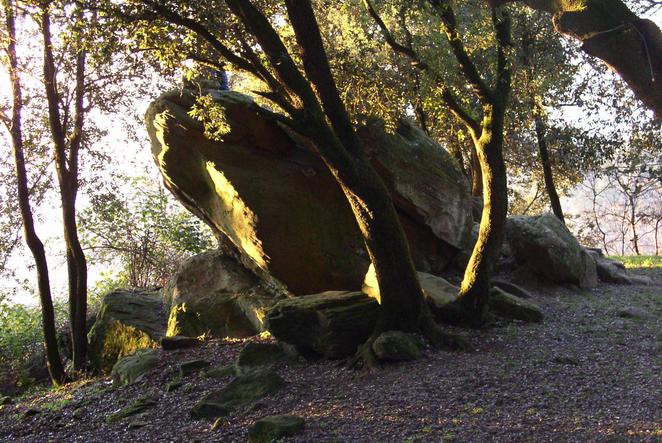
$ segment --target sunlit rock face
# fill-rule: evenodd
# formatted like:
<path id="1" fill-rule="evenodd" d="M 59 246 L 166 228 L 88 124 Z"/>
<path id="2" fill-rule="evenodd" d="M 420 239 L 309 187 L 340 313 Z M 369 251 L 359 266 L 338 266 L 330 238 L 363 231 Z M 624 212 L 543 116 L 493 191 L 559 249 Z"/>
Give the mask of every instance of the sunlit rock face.
<path id="1" fill-rule="evenodd" d="M 281 282 L 294 294 L 301 295 L 331 290 L 359 290 L 369 262 L 357 224 L 342 192 L 310 142 L 286 129 L 279 123 L 259 113 L 259 107 L 249 98 L 235 92 L 208 90 L 202 92 L 211 95 L 214 105 L 214 118 L 219 120 L 213 136 L 206 135 L 203 125 L 188 114 L 197 99 L 192 91 L 186 90 L 167 92 L 151 104 L 146 116 L 154 157 L 167 186 L 187 208 L 210 225 L 219 237 L 229 240 L 240 253 L 243 264 L 260 274 L 273 277 Z M 435 272 L 443 270 L 468 240 L 471 218 L 469 189 L 468 184 L 447 153 L 419 130 L 405 123 L 392 135 L 373 122 L 359 131 L 371 160 L 389 188 L 410 243 L 417 269 Z"/>

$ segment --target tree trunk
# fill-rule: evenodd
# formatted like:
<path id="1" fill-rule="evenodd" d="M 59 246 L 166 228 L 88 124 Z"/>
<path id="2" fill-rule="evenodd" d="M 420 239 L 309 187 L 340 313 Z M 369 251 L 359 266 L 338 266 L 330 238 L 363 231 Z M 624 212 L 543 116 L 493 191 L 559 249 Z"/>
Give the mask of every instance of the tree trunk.
<path id="1" fill-rule="evenodd" d="M 66 376 L 58 350 L 56 336 L 55 319 L 51 293 L 47 261 L 43 244 L 36 233 L 31 209 L 21 126 L 22 95 L 16 51 L 16 38 L 14 12 L 11 0 L 3 0 L 8 34 L 7 54 L 8 53 L 13 98 L 12 117 L 9 126 L 14 153 L 17 192 L 26 242 L 34 258 L 38 279 L 38 290 L 40 299 L 42 315 L 42 324 L 46 354 L 47 365 L 51 379 L 54 385 L 59 385 L 65 382 Z"/>
<path id="2" fill-rule="evenodd" d="M 475 197 L 483 197 L 483 182 L 482 169 L 481 162 L 479 158 L 478 149 L 476 146 L 475 140 L 471 150 L 471 195 Z"/>
<path id="3" fill-rule="evenodd" d="M 491 275 L 493 266 L 499 255 L 506 223 L 508 204 L 506 170 L 502 154 L 504 116 L 505 108 L 503 104 L 499 103 L 491 106 L 486 105 L 480 136 L 474 135 L 474 140 L 481 168 L 483 180 L 483 210 L 479 230 L 479 235 L 463 277 L 460 289 L 459 300 L 462 307 L 466 309 L 471 317 L 473 323 L 480 324 L 484 319 L 485 310 L 489 295 Z"/>
<path id="4" fill-rule="evenodd" d="M 50 22 L 50 14 L 47 3 L 42 8 L 41 28 L 44 44 L 44 84 L 46 92 L 49 114 L 49 120 L 62 208 L 64 237 L 67 250 L 67 256 L 69 291 L 69 307 L 74 369 L 83 370 L 86 365 L 87 335 L 86 325 L 87 309 L 87 265 L 85 256 L 78 237 L 76 217 L 76 202 L 78 183 L 78 154 L 82 137 L 84 109 L 85 52 L 81 50 L 77 55 L 76 71 L 75 112 L 72 135 L 68 144 L 59 109 L 59 99 L 57 88 L 56 70 L 52 49 Z"/>
<path id="5" fill-rule="evenodd" d="M 637 256 L 641 255 L 639 248 L 639 241 L 638 234 L 636 228 L 637 221 L 636 218 L 636 204 L 634 196 L 630 196 L 630 216 L 629 220 L 632 230 L 632 237 L 633 247 L 635 252 Z"/>
<path id="6" fill-rule="evenodd" d="M 537 114 L 534 118 L 536 133 L 543 171 L 546 190 L 549 198 L 553 213 L 565 224 L 563 211 L 553 178 L 553 174 L 546 141 L 546 126 L 541 116 Z"/>

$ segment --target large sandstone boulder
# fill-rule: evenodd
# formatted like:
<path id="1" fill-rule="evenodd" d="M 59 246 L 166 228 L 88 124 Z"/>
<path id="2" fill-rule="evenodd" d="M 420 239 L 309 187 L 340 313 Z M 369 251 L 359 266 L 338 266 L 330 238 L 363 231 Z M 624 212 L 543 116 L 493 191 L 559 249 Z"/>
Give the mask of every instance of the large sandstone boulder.
<path id="1" fill-rule="evenodd" d="M 161 295 L 158 291 L 139 291 L 117 290 L 105 296 L 95 322 L 88 335 L 90 359 L 95 367 L 103 372 L 109 372 L 117 360 L 125 356 L 132 354 L 139 349 L 159 347 L 159 342 L 165 333 L 166 318 Z"/>
<path id="2" fill-rule="evenodd" d="M 167 336 L 181 335 L 195 337 L 206 333 L 216 337 L 227 337 L 240 338 L 254 335 L 264 330 L 263 320 L 266 310 L 276 302 L 276 296 L 257 277 L 232 258 L 225 256 L 219 251 L 210 251 L 190 258 L 183 263 L 163 291 L 165 302 L 169 309 Z"/>
<path id="3" fill-rule="evenodd" d="M 359 289 L 369 263 L 362 239 L 352 213 L 341 190 L 309 142 L 285 129 L 277 122 L 265 116 L 251 99 L 235 92 L 207 90 L 224 119 L 214 137 L 206 137 L 203 125 L 188 115 L 197 98 L 190 90 L 167 92 L 151 104 L 146 116 L 153 154 L 167 186 L 187 208 L 210 225 L 219 237 L 226 239 L 237 249 L 245 265 L 281 281 L 295 294 L 310 294 L 324 291 Z M 420 269 L 438 270 L 446 266 L 467 241 L 471 220 L 470 199 L 467 181 L 444 150 L 410 125 L 404 124 L 392 135 L 373 125 L 367 125 L 361 133 L 373 162 L 389 187 L 409 238 L 416 264 Z"/>
<path id="4" fill-rule="evenodd" d="M 551 213 L 538 216 L 521 216 L 508 218 L 506 232 L 508 244 L 518 264 L 527 268 L 537 275 L 556 283 L 569 283 L 578 285 L 582 287 L 594 287 L 597 283 L 597 274 L 595 260 L 585 251 L 563 223 Z"/>

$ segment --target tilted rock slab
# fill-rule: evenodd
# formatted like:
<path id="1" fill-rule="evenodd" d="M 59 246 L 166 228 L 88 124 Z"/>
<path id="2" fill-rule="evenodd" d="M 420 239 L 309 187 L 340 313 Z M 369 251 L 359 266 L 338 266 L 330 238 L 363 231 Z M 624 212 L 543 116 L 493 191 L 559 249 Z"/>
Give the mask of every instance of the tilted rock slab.
<path id="1" fill-rule="evenodd" d="M 241 255 L 242 263 L 255 271 L 279 280 L 295 295 L 312 294 L 330 290 L 359 290 L 369 263 L 361 235 L 344 195 L 309 141 L 294 134 L 269 117 L 248 97 L 235 92 L 208 90 L 224 121 L 216 123 L 222 130 L 217 142 L 206 136 L 203 125 L 188 115 L 197 99 L 189 89 L 164 93 L 148 109 L 146 119 L 153 155 L 166 185 L 185 206 L 209 225 L 220 238 L 228 239 Z M 404 123 L 395 134 L 388 134 L 372 123 L 359 132 L 365 141 L 367 152 L 390 190 L 410 242 L 417 267 L 423 270 L 437 271 L 445 267 L 468 240 L 471 221 L 471 207 L 468 183 L 448 154 L 421 131 Z"/>

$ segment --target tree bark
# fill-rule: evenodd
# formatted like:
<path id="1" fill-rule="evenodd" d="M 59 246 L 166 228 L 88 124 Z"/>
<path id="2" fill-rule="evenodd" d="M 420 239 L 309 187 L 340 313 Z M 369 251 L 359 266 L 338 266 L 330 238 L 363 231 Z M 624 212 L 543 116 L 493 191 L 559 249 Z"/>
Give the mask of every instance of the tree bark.
<path id="1" fill-rule="evenodd" d="M 13 97 L 12 116 L 9 125 L 14 154 L 18 198 L 26 242 L 34 258 L 38 279 L 38 290 L 40 299 L 42 316 L 42 324 L 48 371 L 54 385 L 59 385 L 65 382 L 66 377 L 57 346 L 54 310 L 51 293 L 47 261 L 43 244 L 37 234 L 35 229 L 30 200 L 25 158 L 21 123 L 22 99 L 22 90 L 20 81 L 16 51 L 16 35 L 13 5 L 11 0 L 3 0 L 8 36 L 7 52 L 9 60 L 10 76 Z"/>
<path id="2" fill-rule="evenodd" d="M 483 180 L 481 168 L 481 164 L 478 153 L 478 148 L 474 139 L 474 143 L 471 150 L 471 183 L 471 195 L 475 197 L 483 197 Z"/>
<path id="3" fill-rule="evenodd" d="M 64 238 L 67 249 L 67 259 L 69 291 L 69 306 L 74 369 L 85 370 L 87 353 L 87 265 L 86 258 L 78 237 L 76 217 L 76 202 L 78 187 L 78 155 L 81 143 L 84 120 L 84 91 L 86 54 L 80 48 L 76 58 L 76 69 L 75 108 L 72 132 L 68 142 L 62 122 L 59 107 L 60 100 L 57 90 L 56 71 L 52 48 L 49 5 L 43 4 L 41 26 L 44 45 L 44 84 L 47 98 L 51 136 L 53 141 L 55 162 L 58 179 L 62 209 Z"/>
<path id="4" fill-rule="evenodd" d="M 563 211 L 554 181 L 553 174 L 549 157 L 548 148 L 546 138 L 546 127 L 545 123 L 540 115 L 536 114 L 534 118 L 534 122 L 543 171 L 546 190 L 549 198 L 553 213 L 565 224 L 565 221 Z"/>
<path id="5" fill-rule="evenodd" d="M 508 208 L 507 185 L 507 175 L 502 153 L 503 143 L 503 130 L 506 96 L 501 102 L 491 106 L 484 106 L 484 115 L 480 135 L 473 133 L 474 141 L 482 173 L 483 187 L 483 209 L 480 222 L 478 239 L 473 250 L 460 287 L 459 300 L 461 306 L 468 312 L 472 323 L 478 325 L 483 322 L 491 284 L 490 282 L 494 264 L 499 256 L 504 234 Z"/>

